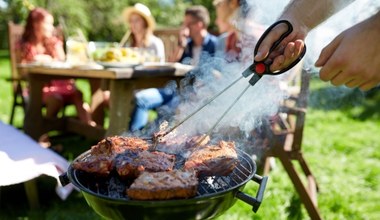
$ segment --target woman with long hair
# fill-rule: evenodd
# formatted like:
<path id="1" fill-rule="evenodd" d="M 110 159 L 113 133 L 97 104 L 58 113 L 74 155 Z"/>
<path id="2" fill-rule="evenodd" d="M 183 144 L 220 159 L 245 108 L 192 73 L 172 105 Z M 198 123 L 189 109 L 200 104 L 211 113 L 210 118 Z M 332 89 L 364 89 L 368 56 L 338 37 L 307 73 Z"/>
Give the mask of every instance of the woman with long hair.
<path id="1" fill-rule="evenodd" d="M 153 52 L 154 56 L 158 57 L 159 61 L 165 61 L 165 56 L 164 45 L 162 40 L 154 35 L 153 32 L 155 28 L 155 21 L 148 7 L 140 3 L 136 3 L 133 7 L 129 7 L 124 10 L 123 15 L 131 34 L 125 46 L 140 48 L 149 51 Z"/>
<path id="2" fill-rule="evenodd" d="M 55 61 L 65 61 L 65 54 L 62 39 L 55 35 L 54 18 L 47 10 L 38 7 L 32 10 L 31 10 L 27 18 L 24 32 L 18 46 L 20 50 L 20 63 L 49 63 Z M 52 118 L 57 116 L 58 112 L 67 104 L 74 104 L 76 108 L 80 120 L 86 123 L 93 124 L 90 114 L 87 110 L 84 102 L 82 92 L 77 89 L 73 79 L 69 79 L 67 80 L 53 80 L 43 86 L 43 101 L 46 106 L 46 117 Z"/>

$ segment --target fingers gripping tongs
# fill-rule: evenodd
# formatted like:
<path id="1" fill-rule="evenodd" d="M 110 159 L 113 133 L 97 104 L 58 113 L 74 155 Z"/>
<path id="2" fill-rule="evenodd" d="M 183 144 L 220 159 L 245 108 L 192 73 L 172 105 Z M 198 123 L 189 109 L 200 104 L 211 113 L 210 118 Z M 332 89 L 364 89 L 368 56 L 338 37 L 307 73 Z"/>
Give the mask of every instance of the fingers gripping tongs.
<path id="1" fill-rule="evenodd" d="M 255 61 L 247 69 L 243 71 L 242 76 L 237 79 L 221 91 L 207 101 L 201 106 L 192 113 L 179 122 L 167 131 L 161 132 L 156 137 L 156 141 L 158 141 L 165 136 L 171 132 L 190 118 L 214 100 L 226 91 L 244 77 L 245 78 L 249 77 L 252 74 L 254 74 L 249 81 L 249 85 L 243 90 L 229 107 L 225 111 L 216 122 L 208 131 L 207 135 L 211 135 L 210 134 L 223 118 L 236 103 L 240 99 L 250 86 L 254 86 L 262 77 L 264 75 L 277 75 L 283 73 L 287 71 L 296 65 L 302 59 L 306 52 L 306 46 L 304 46 L 303 50 L 298 58 L 288 66 L 285 68 L 274 72 L 270 71 L 270 66 L 273 62 L 269 58 L 263 59 L 265 60 L 259 62 Z M 289 35 L 293 30 L 293 28 L 289 21 L 285 20 L 281 20 L 276 22 L 267 29 L 260 38 L 256 44 L 254 52 L 254 56 L 256 55 L 259 47 L 270 31 L 278 25 L 283 24 L 287 25 L 287 31 L 281 35 L 279 39 L 274 42 L 269 51 L 269 54 L 277 48 L 283 39 Z M 202 142 L 204 140 L 200 140 L 198 143 Z"/>

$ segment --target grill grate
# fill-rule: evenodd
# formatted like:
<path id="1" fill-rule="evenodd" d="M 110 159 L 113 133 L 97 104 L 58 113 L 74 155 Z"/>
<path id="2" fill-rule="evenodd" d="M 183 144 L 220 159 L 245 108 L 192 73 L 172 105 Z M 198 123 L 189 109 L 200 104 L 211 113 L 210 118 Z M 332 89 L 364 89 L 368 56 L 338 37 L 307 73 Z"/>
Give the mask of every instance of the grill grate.
<path id="1" fill-rule="evenodd" d="M 196 197 L 210 196 L 216 193 L 228 191 L 245 183 L 252 178 L 256 171 L 256 166 L 249 155 L 239 150 L 238 153 L 238 163 L 233 171 L 227 176 L 208 176 L 200 178 Z M 119 180 L 117 173 L 111 173 L 108 178 L 102 177 L 97 177 L 79 170 L 73 170 L 75 181 L 84 189 L 86 189 L 94 194 L 102 195 L 102 196 L 115 199 L 130 200 L 125 193 L 126 188 L 133 182 Z M 179 160 L 184 162 L 184 157 Z M 176 164 L 176 169 L 181 165 Z"/>

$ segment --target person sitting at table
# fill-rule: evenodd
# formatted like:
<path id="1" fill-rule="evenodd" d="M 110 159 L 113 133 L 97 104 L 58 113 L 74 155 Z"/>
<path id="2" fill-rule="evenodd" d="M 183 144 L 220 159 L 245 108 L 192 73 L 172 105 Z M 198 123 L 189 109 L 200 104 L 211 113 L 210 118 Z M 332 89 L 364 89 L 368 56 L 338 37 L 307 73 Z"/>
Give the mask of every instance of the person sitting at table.
<path id="1" fill-rule="evenodd" d="M 38 7 L 32 10 L 31 10 L 27 18 L 24 32 L 18 44 L 20 51 L 20 56 L 19 58 L 21 63 L 49 63 L 53 61 L 65 61 L 65 54 L 62 40 L 54 35 L 54 18 L 46 9 Z M 51 118 L 56 117 L 59 111 L 67 104 L 74 104 L 78 114 L 79 119 L 83 122 L 94 126 L 94 122 L 91 120 L 91 116 L 87 106 L 84 102 L 82 92 L 78 90 L 73 79 L 69 79 L 67 80 L 52 80 L 43 87 L 43 102 L 46 107 L 46 117 Z"/>
<path id="2" fill-rule="evenodd" d="M 137 48 L 141 49 L 141 55 L 145 55 L 154 56 L 154 61 L 165 62 L 165 53 L 163 41 L 159 38 L 153 34 L 156 25 L 154 17 L 153 17 L 149 8 L 143 4 L 137 2 L 134 6 L 130 7 L 123 10 L 123 18 L 127 25 L 129 29 L 124 37 L 128 39 L 126 39 L 122 46 Z M 92 117 L 96 119 L 96 123 L 102 125 L 104 118 L 104 112 L 105 108 L 109 105 L 109 100 L 110 96 L 109 91 L 103 91 L 103 102 L 96 104 L 92 111 L 93 112 Z"/>
<path id="3" fill-rule="evenodd" d="M 204 6 L 196 5 L 186 9 L 183 24 L 183 33 L 188 33 L 188 37 L 186 40 L 186 45 L 181 56 L 177 61 L 187 64 L 198 65 L 204 60 L 205 61 L 207 57 L 213 56 L 216 50 L 217 38 L 206 30 L 210 21 L 209 11 Z M 129 127 L 131 132 L 137 131 L 142 129 L 147 125 L 149 116 L 149 110 L 165 106 L 170 110 L 174 110 L 178 104 L 177 87 L 170 84 L 164 88 L 152 88 L 141 90 L 135 94 L 135 107 L 131 119 Z"/>
<path id="4" fill-rule="evenodd" d="M 208 10 L 204 6 L 200 5 L 196 5 L 190 7 L 186 9 L 184 18 L 183 25 L 188 31 L 188 35 L 187 42 L 182 55 L 178 62 L 189 64 L 196 66 L 202 61 L 204 56 L 212 56 L 216 53 L 217 37 L 208 32 L 207 28 L 208 28 L 210 22 L 210 18 Z"/>
<path id="5" fill-rule="evenodd" d="M 131 47 L 139 48 L 153 56 L 158 59 L 155 61 L 165 62 L 165 54 L 163 41 L 159 38 L 153 34 L 156 25 L 155 20 L 152 15 L 148 7 L 140 3 L 136 3 L 134 6 L 126 8 L 123 12 L 123 16 L 131 33 L 124 46 Z"/>

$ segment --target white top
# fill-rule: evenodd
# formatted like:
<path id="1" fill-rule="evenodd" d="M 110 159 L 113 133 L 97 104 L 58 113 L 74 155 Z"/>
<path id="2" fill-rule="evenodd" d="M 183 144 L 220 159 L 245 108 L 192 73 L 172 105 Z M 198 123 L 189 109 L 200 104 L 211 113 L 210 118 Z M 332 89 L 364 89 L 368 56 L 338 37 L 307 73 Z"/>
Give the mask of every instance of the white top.
<path id="1" fill-rule="evenodd" d="M 216 47 L 216 52 L 219 53 L 224 54 L 226 49 L 226 41 L 229 34 L 228 32 L 223 32 L 225 33 L 222 33 L 217 37 L 218 39 Z"/>
<path id="2" fill-rule="evenodd" d="M 202 50 L 202 46 L 194 46 L 193 48 L 192 55 L 193 53 L 192 65 L 197 66 L 199 62 Z"/>
<path id="3" fill-rule="evenodd" d="M 159 60 L 156 61 L 163 62 L 165 61 L 165 51 L 163 41 L 159 38 L 153 35 L 152 35 L 150 39 L 150 43 L 146 48 L 146 49 L 151 50 L 154 54 Z"/>

